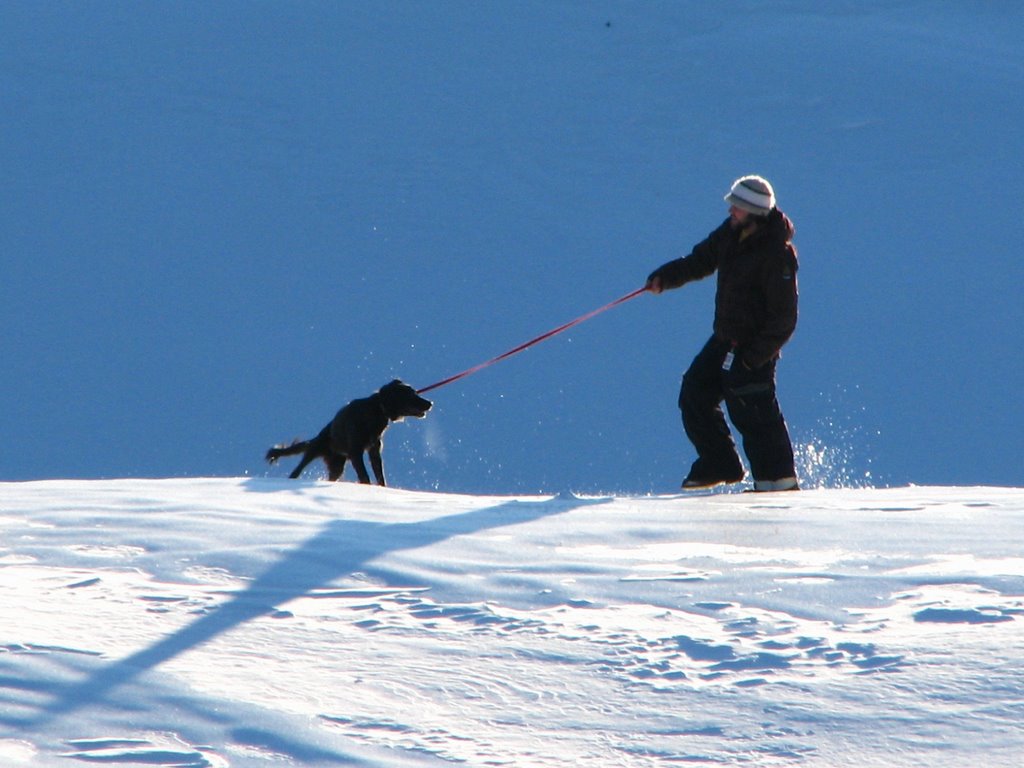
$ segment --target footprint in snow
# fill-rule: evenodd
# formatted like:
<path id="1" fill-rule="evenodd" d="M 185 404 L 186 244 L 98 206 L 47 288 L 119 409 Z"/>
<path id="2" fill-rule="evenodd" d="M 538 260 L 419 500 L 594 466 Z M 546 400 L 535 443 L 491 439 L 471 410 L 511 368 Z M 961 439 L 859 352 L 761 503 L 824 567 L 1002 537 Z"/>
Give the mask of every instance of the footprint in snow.
<path id="1" fill-rule="evenodd" d="M 159 746 L 145 740 L 137 739 L 86 739 L 66 742 L 73 751 L 64 752 L 61 756 L 91 763 L 162 766 L 178 768 L 221 768 L 227 766 L 226 762 L 195 749 L 173 745 L 169 746 Z"/>
<path id="2" fill-rule="evenodd" d="M 966 624 L 989 624 L 1013 621 L 1015 617 L 1000 609 L 964 609 L 926 608 L 914 614 L 914 621 L 921 623 Z"/>

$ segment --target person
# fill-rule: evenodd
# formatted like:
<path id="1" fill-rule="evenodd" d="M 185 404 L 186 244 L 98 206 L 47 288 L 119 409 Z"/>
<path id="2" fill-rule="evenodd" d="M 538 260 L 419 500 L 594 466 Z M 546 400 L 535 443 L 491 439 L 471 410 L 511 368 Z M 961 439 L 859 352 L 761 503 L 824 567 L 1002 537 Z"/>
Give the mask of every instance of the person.
<path id="1" fill-rule="evenodd" d="M 744 481 L 745 472 L 721 406 L 724 399 L 731 422 L 740 434 L 756 491 L 798 490 L 791 438 L 776 396 L 776 369 L 782 348 L 794 333 L 798 317 L 797 253 L 792 241 L 795 226 L 777 206 L 774 189 L 766 179 L 752 174 L 738 179 L 724 198 L 729 204 L 729 217 L 686 256 L 667 262 L 648 276 L 646 288 L 655 295 L 717 273 L 713 334 L 683 376 L 678 402 L 685 432 L 698 454 L 683 484 L 683 489 L 700 489 Z"/>

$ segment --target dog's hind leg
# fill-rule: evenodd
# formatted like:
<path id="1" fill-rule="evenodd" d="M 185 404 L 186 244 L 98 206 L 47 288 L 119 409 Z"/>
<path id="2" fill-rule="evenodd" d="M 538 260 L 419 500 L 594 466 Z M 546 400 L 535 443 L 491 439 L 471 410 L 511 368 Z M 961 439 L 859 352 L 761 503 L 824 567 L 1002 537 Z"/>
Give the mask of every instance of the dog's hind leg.
<path id="1" fill-rule="evenodd" d="M 289 476 L 291 479 L 295 479 L 299 478 L 304 469 L 314 460 L 319 457 L 319 453 L 313 450 L 308 450 L 303 456 L 299 464 L 292 472 Z"/>
<path id="2" fill-rule="evenodd" d="M 370 484 L 370 479 L 365 464 L 362 451 L 355 452 L 349 457 L 353 468 L 356 472 L 360 483 L 365 484 Z"/>
<path id="3" fill-rule="evenodd" d="M 341 478 L 346 464 L 346 456 L 342 455 L 334 454 L 324 458 L 328 468 L 328 479 L 335 482 Z"/>
<path id="4" fill-rule="evenodd" d="M 301 460 L 299 464 L 289 476 L 292 479 L 297 479 L 309 463 L 316 459 L 327 455 L 327 446 L 329 443 L 328 426 L 323 429 L 316 437 L 304 443 L 305 449 Z M 298 453 L 297 446 L 293 446 L 290 450 L 290 453 Z"/>

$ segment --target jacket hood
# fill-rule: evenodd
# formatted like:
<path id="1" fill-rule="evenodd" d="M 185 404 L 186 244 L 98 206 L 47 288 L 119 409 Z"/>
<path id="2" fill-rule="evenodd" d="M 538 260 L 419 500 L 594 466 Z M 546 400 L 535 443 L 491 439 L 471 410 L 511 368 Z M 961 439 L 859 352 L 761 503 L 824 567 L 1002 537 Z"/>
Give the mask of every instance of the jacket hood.
<path id="1" fill-rule="evenodd" d="M 795 228 L 791 220 L 777 207 L 772 209 L 766 218 L 766 223 L 765 228 L 768 235 L 773 239 L 778 239 L 785 243 L 791 242 L 795 233 Z"/>

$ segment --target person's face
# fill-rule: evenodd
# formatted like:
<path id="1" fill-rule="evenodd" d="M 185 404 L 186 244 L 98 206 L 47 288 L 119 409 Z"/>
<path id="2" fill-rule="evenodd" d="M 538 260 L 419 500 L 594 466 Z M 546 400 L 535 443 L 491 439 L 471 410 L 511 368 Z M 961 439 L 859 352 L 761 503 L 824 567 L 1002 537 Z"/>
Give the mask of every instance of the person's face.
<path id="1" fill-rule="evenodd" d="M 747 211 L 746 211 L 732 204 L 729 209 L 730 223 L 733 228 L 741 228 L 746 225 L 751 214 Z"/>

